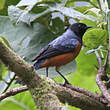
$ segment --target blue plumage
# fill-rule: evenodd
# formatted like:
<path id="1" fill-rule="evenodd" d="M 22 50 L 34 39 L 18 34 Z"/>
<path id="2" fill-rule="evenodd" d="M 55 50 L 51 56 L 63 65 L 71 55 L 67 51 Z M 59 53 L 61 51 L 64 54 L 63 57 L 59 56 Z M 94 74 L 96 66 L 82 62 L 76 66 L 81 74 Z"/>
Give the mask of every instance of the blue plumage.
<path id="1" fill-rule="evenodd" d="M 68 29 L 65 33 L 51 42 L 48 44 L 50 45 L 54 48 L 65 53 L 66 52 L 74 51 L 76 46 L 78 45 L 78 43 L 80 40 L 76 35 L 71 29 Z"/>

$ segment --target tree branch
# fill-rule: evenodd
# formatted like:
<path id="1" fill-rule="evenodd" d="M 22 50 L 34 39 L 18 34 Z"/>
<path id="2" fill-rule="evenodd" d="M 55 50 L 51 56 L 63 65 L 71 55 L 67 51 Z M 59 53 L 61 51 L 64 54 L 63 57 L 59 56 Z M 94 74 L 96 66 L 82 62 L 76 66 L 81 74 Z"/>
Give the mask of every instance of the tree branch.
<path id="1" fill-rule="evenodd" d="M 64 87 L 64 86 L 60 84 L 56 84 L 56 88 L 57 86 L 58 88 L 55 92 L 54 90 L 54 94 L 56 94 L 60 100 L 60 101 L 64 103 L 68 103 L 69 105 L 79 107 L 79 108 L 83 108 L 87 110 L 93 110 L 93 109 L 96 110 L 94 109 L 98 110 L 96 109 L 99 108 L 97 105 L 98 104 L 100 106 L 100 109 L 102 108 L 102 104 L 100 103 L 96 103 L 99 102 L 98 101 L 103 103 L 107 103 L 106 100 L 102 99 L 101 99 L 100 95 L 94 94 L 88 91 L 83 89 L 83 88 L 76 87 L 71 85 L 66 85 L 66 87 Z M 18 87 L 4 93 L 5 94 L 0 95 L 0 100 L 2 100 L 10 96 L 13 96 L 17 94 L 25 91 L 28 90 L 27 86 L 21 86 L 23 87 Z M 50 81 L 52 80 L 48 78 L 47 80 L 51 80 Z M 84 100 L 81 99 L 83 98 Z M 83 106 L 84 104 L 84 108 Z M 90 107 L 91 105 L 91 109 Z M 80 93 L 81 92 L 83 93 Z M 94 104 L 91 104 L 92 103 Z M 88 108 L 89 106 L 89 109 Z"/>
<path id="2" fill-rule="evenodd" d="M 93 98 L 71 89 L 68 87 L 64 87 L 60 85 L 57 84 L 52 80 L 48 78 L 43 78 L 39 77 L 35 70 L 34 70 L 33 66 L 32 66 L 28 64 L 23 60 L 15 53 L 3 43 L 1 39 L 0 41 L 0 60 L 12 71 L 16 73 L 16 75 L 20 77 L 24 82 L 27 86 L 32 96 L 37 107 L 42 110 L 61 110 L 66 107 L 62 105 L 61 102 L 65 103 L 65 102 L 69 104 L 70 105 L 78 107 L 82 109 L 89 110 L 107 110 L 107 109 L 106 105 L 101 102 L 100 101 Z"/>
<path id="3" fill-rule="evenodd" d="M 86 90 L 82 88 L 71 85 L 66 85 L 66 87 L 71 89 L 72 90 L 76 91 L 83 94 L 96 100 L 105 104 L 109 103 L 107 101 L 107 100 L 102 97 L 103 96 L 99 94 L 91 93 L 91 92 Z"/>
<path id="4" fill-rule="evenodd" d="M 88 96 L 83 94 L 84 93 L 81 93 L 74 91 L 69 88 L 63 87 L 58 87 L 61 89 L 58 89 L 57 96 L 59 97 L 60 101 L 64 103 L 68 103 L 69 105 L 74 106 L 80 108 L 84 110 L 104 110 L 109 109 L 105 107 L 95 99 L 92 98 Z"/>
<path id="5" fill-rule="evenodd" d="M 0 95 L 0 101 L 10 96 L 13 96 L 17 94 L 25 91 L 28 90 L 27 86 L 21 86 L 23 87 L 18 87 L 4 93 Z"/>

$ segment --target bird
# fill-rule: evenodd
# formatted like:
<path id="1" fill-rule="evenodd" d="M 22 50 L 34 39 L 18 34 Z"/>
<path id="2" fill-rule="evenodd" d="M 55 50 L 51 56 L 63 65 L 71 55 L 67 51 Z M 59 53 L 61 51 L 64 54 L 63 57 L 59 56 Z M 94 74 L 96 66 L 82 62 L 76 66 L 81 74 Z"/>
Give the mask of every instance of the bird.
<path id="1" fill-rule="evenodd" d="M 91 28 L 91 26 L 87 26 L 86 24 L 82 23 L 75 23 L 71 25 L 70 25 L 68 29 L 61 35 L 55 39 L 45 46 L 40 51 L 31 61 L 35 63 L 33 65 L 36 70 L 44 68 L 46 68 L 46 75 L 48 78 L 48 68 L 51 67 L 55 67 L 56 72 L 61 75 L 61 77 L 65 80 L 64 84 L 70 84 L 69 82 L 62 74 L 59 70 L 61 66 L 65 65 L 74 60 L 78 55 L 81 49 L 83 42 L 82 44 L 82 39 L 84 34 L 88 28 Z"/>

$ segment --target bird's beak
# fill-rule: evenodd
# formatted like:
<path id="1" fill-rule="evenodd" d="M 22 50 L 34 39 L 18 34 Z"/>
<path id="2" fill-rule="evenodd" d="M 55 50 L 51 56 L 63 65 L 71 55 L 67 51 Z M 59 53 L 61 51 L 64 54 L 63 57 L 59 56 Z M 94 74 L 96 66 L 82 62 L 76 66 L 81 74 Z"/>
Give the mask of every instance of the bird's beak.
<path id="1" fill-rule="evenodd" d="M 87 26 L 86 30 L 87 29 L 92 28 L 92 26 Z"/>

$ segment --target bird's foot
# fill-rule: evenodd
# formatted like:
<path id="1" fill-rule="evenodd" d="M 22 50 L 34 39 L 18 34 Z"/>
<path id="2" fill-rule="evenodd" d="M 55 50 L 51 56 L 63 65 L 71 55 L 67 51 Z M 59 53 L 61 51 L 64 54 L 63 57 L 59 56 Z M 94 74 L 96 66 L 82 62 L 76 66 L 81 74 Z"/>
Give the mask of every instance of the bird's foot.
<path id="1" fill-rule="evenodd" d="M 15 78 L 15 81 L 16 79 L 15 84 L 17 84 L 25 85 L 25 84 L 17 75 Z"/>
<path id="2" fill-rule="evenodd" d="M 16 80 L 15 84 L 25 85 L 25 83 L 24 82 L 20 80 Z"/>
<path id="3" fill-rule="evenodd" d="M 67 81 L 69 80 L 65 80 L 65 84 L 64 82 L 63 86 L 70 85 L 72 85 Z"/>

